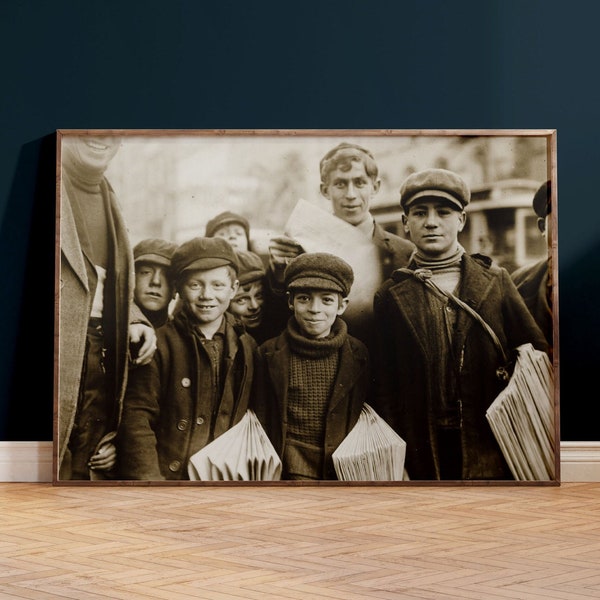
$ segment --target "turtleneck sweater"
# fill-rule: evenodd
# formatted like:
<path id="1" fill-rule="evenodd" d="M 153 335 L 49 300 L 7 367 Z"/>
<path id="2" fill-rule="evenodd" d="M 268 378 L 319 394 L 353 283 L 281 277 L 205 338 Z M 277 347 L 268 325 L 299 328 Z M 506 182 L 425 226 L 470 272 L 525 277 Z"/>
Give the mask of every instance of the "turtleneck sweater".
<path id="1" fill-rule="evenodd" d="M 78 231 L 84 251 L 95 266 L 106 268 L 108 261 L 108 248 L 106 207 L 101 188 L 101 183 L 103 179 L 103 171 L 94 171 L 66 163 L 64 168 L 67 179 L 66 183 L 72 187 L 69 194 L 69 198 L 73 207 Z"/>
<path id="2" fill-rule="evenodd" d="M 288 436 L 284 464 L 291 478 L 321 478 L 321 474 L 324 451 L 325 424 L 328 405 L 338 368 L 339 358 L 339 351 L 347 336 L 347 327 L 344 321 L 337 318 L 328 337 L 316 339 L 305 337 L 300 331 L 294 317 L 289 320 L 286 332 L 291 351 L 288 394 Z"/>
<path id="3" fill-rule="evenodd" d="M 413 260 L 420 269 L 426 269 L 432 271 L 432 279 L 439 287 L 448 292 L 453 292 L 459 284 L 460 278 L 460 265 L 462 257 L 465 252 L 464 248 L 458 243 L 456 251 L 451 256 L 440 259 L 433 259 L 424 257 L 416 250 L 413 256 Z"/>

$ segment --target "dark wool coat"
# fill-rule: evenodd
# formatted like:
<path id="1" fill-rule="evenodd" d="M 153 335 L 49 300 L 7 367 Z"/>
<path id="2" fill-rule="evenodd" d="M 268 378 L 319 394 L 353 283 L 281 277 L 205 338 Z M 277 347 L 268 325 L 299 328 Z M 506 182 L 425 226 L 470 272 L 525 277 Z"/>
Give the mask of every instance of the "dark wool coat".
<path id="1" fill-rule="evenodd" d="M 374 305 L 379 340 L 376 363 L 376 396 L 373 406 L 407 443 L 405 466 L 411 479 L 432 481 L 440 477 L 434 406 L 438 400 L 435 396 L 435 384 L 440 375 L 440 365 L 435 362 L 430 349 L 437 345 L 428 336 L 436 335 L 431 326 L 432 319 L 422 308 L 428 306 L 430 293 L 423 283 L 409 273 L 398 271 L 376 293 Z M 504 365 L 488 333 L 465 310 L 457 309 L 457 321 L 453 336 L 453 354 L 456 358 L 453 367 L 457 385 L 462 425 L 463 479 L 504 479 L 512 477 L 485 416 L 486 410 L 505 385 L 496 375 L 496 369 Z M 495 331 L 508 357 L 520 345 L 531 342 L 536 349 L 548 350 L 544 337 L 524 303 L 506 270 L 493 266 L 487 256 L 463 256 L 459 297 L 480 314 Z"/>
<path id="2" fill-rule="evenodd" d="M 548 260 L 544 259 L 530 266 L 525 266 L 518 269 L 511 274 L 511 277 L 534 318 L 544 333 L 547 341 L 552 347 L 553 339 L 553 333 L 552 310 L 549 303 L 548 286 L 548 279 L 549 275 L 548 270 L 549 265 Z"/>
<path id="3" fill-rule="evenodd" d="M 147 365 L 131 371 L 124 402 L 122 419 L 117 438 L 120 477 L 125 479 L 158 480 L 188 479 L 187 468 L 189 458 L 207 444 L 239 422 L 247 411 L 252 383 L 256 343 L 233 316 L 226 313 L 224 364 L 222 372 L 224 383 L 222 396 L 216 414 L 211 413 L 200 392 L 210 374 L 210 368 L 204 355 L 197 350 L 194 335 L 188 327 L 184 315 L 180 313 L 157 331 L 158 345 L 153 360 Z"/>
<path id="4" fill-rule="evenodd" d="M 351 336 L 347 336 L 340 350 L 338 371 L 328 407 L 325 428 L 325 444 L 324 461 L 322 467 L 322 479 L 337 479 L 331 456 L 335 450 L 357 422 L 364 402 L 368 401 L 368 394 L 370 390 L 370 368 L 368 354 L 364 344 Z M 285 332 L 276 338 L 269 340 L 259 347 L 256 368 L 252 406 L 280 457 L 282 457 L 285 449 L 287 432 L 288 389 L 291 351 Z"/>
<path id="5" fill-rule="evenodd" d="M 384 280 L 389 278 L 394 270 L 404 267 L 408 264 L 411 256 L 415 248 L 412 242 L 389 232 L 384 229 L 379 224 L 375 223 L 373 238 L 373 242 L 377 246 Z"/>

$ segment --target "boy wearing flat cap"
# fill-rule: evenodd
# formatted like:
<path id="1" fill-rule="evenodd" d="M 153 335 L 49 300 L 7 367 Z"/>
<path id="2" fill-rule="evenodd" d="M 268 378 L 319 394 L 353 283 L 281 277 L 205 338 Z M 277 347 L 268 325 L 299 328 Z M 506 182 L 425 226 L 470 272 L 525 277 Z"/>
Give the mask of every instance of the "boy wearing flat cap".
<path id="1" fill-rule="evenodd" d="M 190 457 L 241 420 L 248 407 L 253 376 L 256 342 L 227 310 L 238 288 L 238 260 L 232 247 L 223 238 L 202 238 L 191 239 L 177 248 L 171 259 L 170 278 L 181 299 L 181 308 L 168 323 L 157 331 L 158 345 L 153 359 L 148 365 L 132 371 L 126 394 L 118 442 L 121 476 L 125 479 L 148 480 L 176 480 L 188 478 L 187 466 Z"/>
<path id="2" fill-rule="evenodd" d="M 307 253 L 294 258 L 286 268 L 284 276 L 289 305 L 293 313 L 284 332 L 259 346 L 253 407 L 282 460 L 282 478 L 290 480 L 309 480 L 336 479 L 332 454 L 357 422 L 370 385 L 368 352 L 364 344 L 348 334 L 346 324 L 340 317 L 346 308 L 353 279 L 353 269 L 341 258 L 325 253 Z"/>
<path id="3" fill-rule="evenodd" d="M 371 151 L 354 143 L 342 142 L 327 152 L 319 162 L 320 180 L 320 194 L 331 203 L 332 213 L 339 219 L 356 228 L 374 247 L 378 263 L 374 268 L 377 272 L 373 273 L 374 283 L 358 280 L 356 285 L 368 300 L 363 306 L 354 306 L 353 315 L 346 318 L 351 333 L 362 341 L 370 348 L 372 344 L 373 319 L 371 298 L 378 286 L 390 276 L 394 269 L 406 266 L 414 248 L 411 242 L 387 231 L 375 221 L 370 209 L 371 205 L 379 191 L 381 183 L 378 166 Z M 274 292 L 281 291 L 282 276 L 287 262 L 305 251 L 297 241 L 283 235 L 271 239 L 269 246 L 269 281 Z"/>
<path id="4" fill-rule="evenodd" d="M 411 480 L 482 480 L 513 479 L 510 471 L 485 416 L 486 410 L 506 384 L 496 371 L 504 365 L 491 336 L 468 310 L 473 309 L 484 319 L 500 341 L 506 356 L 512 357 L 517 346 L 528 343 L 543 351 L 549 350 L 544 337 L 524 303 L 506 270 L 493 265 L 491 259 L 482 255 L 467 255 L 457 239 L 466 221 L 465 208 L 470 200 L 470 189 L 460 176 L 445 169 L 427 169 L 409 176 L 401 186 L 400 197 L 403 224 L 416 249 L 407 268 L 396 270 L 376 293 L 374 305 L 378 338 L 375 408 L 406 442 L 406 468 Z"/>
<path id="5" fill-rule="evenodd" d="M 269 296 L 266 289 L 266 276 L 264 264 L 260 257 L 254 252 L 237 250 L 236 254 L 239 266 L 238 280 L 239 284 L 236 294 L 231 302 L 228 310 L 239 319 L 258 344 L 263 342 L 281 332 L 286 323 L 277 328 L 277 321 L 270 312 Z"/>
<path id="6" fill-rule="evenodd" d="M 241 215 L 230 211 L 226 211 L 217 215 L 206 224 L 205 237 L 220 237 L 228 241 L 235 250 L 241 250 L 245 251 L 249 250 L 250 242 L 250 226 L 248 220 Z"/>
<path id="7" fill-rule="evenodd" d="M 135 280 L 134 299 L 136 303 L 155 329 L 166 323 L 168 319 L 168 308 L 174 294 L 173 289 L 168 277 L 168 269 L 171 263 L 171 258 L 178 245 L 162 239 L 154 238 L 149 238 L 141 241 L 135 246 L 133 250 L 135 269 Z"/>

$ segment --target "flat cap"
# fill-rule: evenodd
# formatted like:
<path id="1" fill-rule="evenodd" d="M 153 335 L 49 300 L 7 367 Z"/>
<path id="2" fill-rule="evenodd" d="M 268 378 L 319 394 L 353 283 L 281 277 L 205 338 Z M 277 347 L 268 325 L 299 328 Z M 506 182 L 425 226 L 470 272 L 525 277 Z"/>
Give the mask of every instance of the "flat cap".
<path id="1" fill-rule="evenodd" d="M 340 257 L 327 253 L 305 253 L 294 258 L 287 266 L 284 272 L 284 280 L 287 290 L 300 289 L 314 289 L 339 292 L 345 297 L 349 294 L 354 278 L 352 267 Z"/>
<path id="2" fill-rule="evenodd" d="M 550 212 L 551 208 L 551 182 L 548 180 L 541 185 L 536 192 L 533 199 L 533 209 L 537 216 L 544 219 Z"/>
<path id="3" fill-rule="evenodd" d="M 469 188 L 463 179 L 455 173 L 446 169 L 431 168 L 411 174 L 403 183 L 400 189 L 400 203 L 405 212 L 413 202 L 420 198 L 432 197 L 445 199 L 453 203 L 458 210 L 463 210 L 470 200 L 470 192 Z"/>
<path id="4" fill-rule="evenodd" d="M 244 229 L 247 237 L 249 240 L 249 230 L 250 228 L 248 220 L 242 216 L 236 213 L 228 211 L 226 211 L 219 214 L 212 219 L 208 221 L 205 231 L 205 237 L 214 237 L 216 231 L 223 226 L 236 223 L 241 225 Z"/>
<path id="5" fill-rule="evenodd" d="M 266 272 L 263 262 L 259 256 L 255 253 L 250 251 L 235 250 L 239 265 L 238 278 L 241 286 L 260 279 L 264 277 Z"/>
<path id="6" fill-rule="evenodd" d="M 177 244 L 158 238 L 148 238 L 140 241 L 133 249 L 134 263 L 144 262 L 166 266 L 171 265 L 171 259 L 177 247 Z"/>
<path id="7" fill-rule="evenodd" d="M 177 280 L 185 271 L 194 270 L 208 270 L 223 266 L 231 265 L 237 273 L 239 266 L 235 252 L 231 245 L 222 238 L 197 237 L 181 244 L 173 254 L 171 262 L 171 278 Z"/>

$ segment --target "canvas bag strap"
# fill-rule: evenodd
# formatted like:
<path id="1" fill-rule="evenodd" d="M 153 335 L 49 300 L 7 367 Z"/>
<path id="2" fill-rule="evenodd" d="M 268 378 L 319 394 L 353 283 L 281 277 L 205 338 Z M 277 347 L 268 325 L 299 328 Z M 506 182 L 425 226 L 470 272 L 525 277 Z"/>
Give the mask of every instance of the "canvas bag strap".
<path id="1" fill-rule="evenodd" d="M 402 271 L 409 272 L 420 281 L 429 289 L 438 295 L 446 298 L 464 310 L 481 325 L 492 340 L 500 356 L 502 357 L 503 365 L 497 369 L 497 374 L 500 379 L 504 380 L 508 380 L 510 376 L 505 366 L 508 362 L 507 356 L 497 335 L 485 320 L 471 307 L 451 292 L 446 291 L 439 287 L 432 279 L 432 272 L 428 269 L 418 269 L 414 270 L 406 269 L 402 269 Z"/>

